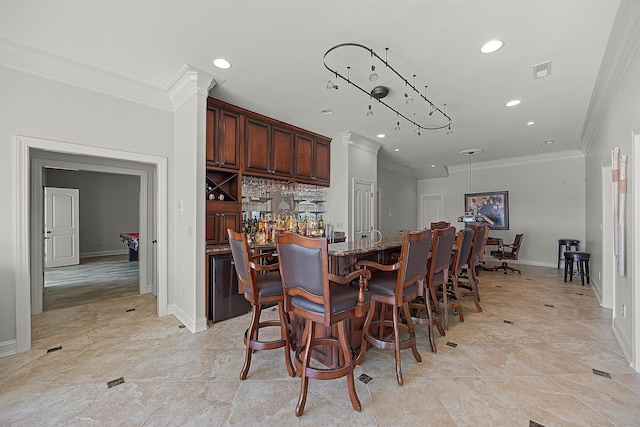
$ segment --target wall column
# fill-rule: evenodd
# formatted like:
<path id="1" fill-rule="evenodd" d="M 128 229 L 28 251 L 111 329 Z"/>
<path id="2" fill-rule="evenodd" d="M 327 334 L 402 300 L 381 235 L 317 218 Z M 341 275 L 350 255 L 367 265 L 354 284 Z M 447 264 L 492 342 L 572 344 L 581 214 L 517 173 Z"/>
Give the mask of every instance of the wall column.
<path id="1" fill-rule="evenodd" d="M 206 107 L 209 86 L 214 82 L 214 76 L 187 63 L 167 87 L 174 109 L 174 164 L 170 166 L 169 183 L 169 236 L 173 237 L 169 244 L 172 271 L 169 271 L 169 313 L 175 315 L 192 333 L 207 329 L 205 310 L 205 200 L 204 192 L 205 172 Z"/>

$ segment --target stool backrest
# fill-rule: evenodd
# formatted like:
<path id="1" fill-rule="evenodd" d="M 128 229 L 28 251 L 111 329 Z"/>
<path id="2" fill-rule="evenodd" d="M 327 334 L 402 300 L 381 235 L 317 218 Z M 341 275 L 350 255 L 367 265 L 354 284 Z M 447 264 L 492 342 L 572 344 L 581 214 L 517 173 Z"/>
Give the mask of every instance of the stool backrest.
<path id="1" fill-rule="evenodd" d="M 245 296 L 250 302 L 254 298 L 258 298 L 258 292 L 254 274 L 250 267 L 250 250 L 244 233 L 238 233 L 228 228 L 229 242 L 238 279 L 238 285 L 239 293 L 243 293 L 243 289 Z"/>
<path id="2" fill-rule="evenodd" d="M 472 247 L 473 240 L 475 232 L 472 228 L 466 228 L 459 231 L 456 237 L 456 249 L 453 256 L 450 273 L 457 276 L 461 274 L 462 266 L 466 264 L 470 254 Z"/>
<path id="3" fill-rule="evenodd" d="M 427 286 L 431 287 L 445 282 L 447 278 L 447 274 L 451 261 L 453 245 L 456 237 L 455 231 L 455 227 L 450 227 L 443 229 L 435 229 L 431 247 L 431 255 L 428 266 L 427 275 Z"/>
<path id="4" fill-rule="evenodd" d="M 403 288 L 407 288 L 425 277 L 428 263 L 430 249 L 432 245 L 432 239 L 433 231 L 428 228 L 423 230 L 410 232 L 403 234 L 403 243 L 399 261 L 404 263 L 403 267 L 398 271 L 396 286 L 396 298 L 402 300 Z"/>
<path id="5" fill-rule="evenodd" d="M 310 238 L 291 233 L 285 233 L 277 238 L 277 247 L 281 277 L 285 296 L 285 311 L 292 311 L 291 298 L 298 296 L 307 300 L 313 304 L 319 304 L 324 306 L 323 320 L 318 320 L 328 326 L 330 325 L 330 298 L 328 272 L 328 251 L 326 238 Z"/>

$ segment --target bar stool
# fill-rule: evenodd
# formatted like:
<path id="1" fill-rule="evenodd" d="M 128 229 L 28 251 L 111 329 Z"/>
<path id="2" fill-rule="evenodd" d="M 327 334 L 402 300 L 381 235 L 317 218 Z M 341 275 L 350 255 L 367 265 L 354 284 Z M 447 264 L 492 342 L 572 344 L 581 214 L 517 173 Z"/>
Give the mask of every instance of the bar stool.
<path id="1" fill-rule="evenodd" d="M 577 266 L 577 271 L 581 278 L 581 285 L 584 286 L 584 279 L 586 275 L 587 284 L 590 284 L 589 275 L 589 267 L 590 253 L 586 252 L 569 251 L 565 251 L 564 254 L 565 261 L 564 274 L 564 282 L 568 281 L 567 280 L 567 273 L 570 277 L 570 281 L 572 281 L 573 275 L 573 263 L 575 262 Z"/>
<path id="2" fill-rule="evenodd" d="M 558 239 L 558 267 L 556 268 L 560 269 L 561 262 L 562 258 L 562 249 L 564 245 L 565 251 L 571 251 L 572 246 L 573 247 L 575 251 L 579 251 L 579 240 L 573 239 Z"/>

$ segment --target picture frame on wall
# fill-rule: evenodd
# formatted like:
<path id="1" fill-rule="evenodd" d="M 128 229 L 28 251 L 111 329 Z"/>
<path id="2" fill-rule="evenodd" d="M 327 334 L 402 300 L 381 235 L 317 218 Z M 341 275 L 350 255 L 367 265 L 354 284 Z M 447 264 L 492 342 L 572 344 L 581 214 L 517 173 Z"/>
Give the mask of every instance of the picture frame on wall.
<path id="1" fill-rule="evenodd" d="M 487 217 L 495 223 L 489 227 L 493 230 L 509 230 L 509 202 L 508 191 L 495 191 L 491 192 L 469 193 L 464 195 L 465 212 L 476 212 Z"/>

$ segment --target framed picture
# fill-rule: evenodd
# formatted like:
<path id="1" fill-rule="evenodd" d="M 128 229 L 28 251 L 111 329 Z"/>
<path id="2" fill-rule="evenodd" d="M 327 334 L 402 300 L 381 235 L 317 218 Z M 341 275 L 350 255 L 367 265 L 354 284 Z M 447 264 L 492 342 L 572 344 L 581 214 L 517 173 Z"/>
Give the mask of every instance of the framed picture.
<path id="1" fill-rule="evenodd" d="M 487 217 L 495 223 L 489 227 L 495 230 L 509 230 L 509 208 L 508 191 L 495 191 L 493 192 L 488 192 L 465 194 L 465 212 L 476 212 Z"/>

